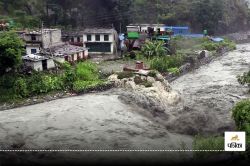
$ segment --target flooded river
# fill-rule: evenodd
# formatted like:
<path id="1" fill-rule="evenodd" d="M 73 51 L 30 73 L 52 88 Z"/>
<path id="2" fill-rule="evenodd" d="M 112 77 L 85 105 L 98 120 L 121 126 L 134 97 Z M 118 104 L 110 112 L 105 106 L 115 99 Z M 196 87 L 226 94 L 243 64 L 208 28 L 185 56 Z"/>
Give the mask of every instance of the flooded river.
<path id="1" fill-rule="evenodd" d="M 0 149 L 48 149 L 56 150 L 60 149 L 65 150 L 69 149 L 92 150 L 112 150 L 116 149 L 137 150 L 165 150 L 192 149 L 192 135 L 199 134 L 221 134 L 225 131 L 234 129 L 234 124 L 231 117 L 231 109 L 237 101 L 249 97 L 247 93 L 247 88 L 240 85 L 237 81 L 236 76 L 244 72 L 248 71 L 250 64 L 250 44 L 238 45 L 238 49 L 219 58 L 210 64 L 183 76 L 171 83 L 173 89 L 179 91 L 182 99 L 178 105 L 172 106 L 165 112 L 167 119 L 161 118 L 165 123 L 157 123 L 151 118 L 144 116 L 139 112 L 148 111 L 135 105 L 129 105 L 120 100 L 119 96 L 126 97 L 126 92 L 120 92 L 118 93 L 113 91 L 95 94 L 91 94 L 69 98 L 61 99 L 45 103 L 0 112 Z M 3 161 L 11 159 L 17 163 L 28 156 L 27 162 L 34 162 L 41 163 L 43 159 L 52 162 L 57 156 L 64 162 L 80 159 L 91 161 L 98 156 L 101 162 L 110 159 L 110 154 L 116 160 L 120 159 L 129 160 L 137 159 L 145 160 L 152 159 L 152 161 L 164 158 L 170 161 L 175 160 L 184 159 L 184 156 L 174 153 L 168 153 L 160 152 L 139 154 L 134 152 L 125 155 L 121 153 L 84 153 L 84 158 L 82 152 L 71 153 L 70 155 L 63 153 L 43 154 L 35 152 L 23 154 L 12 153 L 7 155 L 1 153 L 0 157 Z M 184 155 L 191 157 L 191 153 Z"/>
<path id="2" fill-rule="evenodd" d="M 231 113 L 230 111 L 235 104 L 240 100 L 249 97 L 247 88 L 239 84 L 236 77 L 249 70 L 250 66 L 250 44 L 237 45 L 237 50 L 231 52 L 224 56 L 220 57 L 213 62 L 195 71 L 185 75 L 171 83 L 173 88 L 178 91 L 179 91 L 182 97 L 182 102 L 170 110 L 169 114 L 172 115 L 172 121 L 168 123 L 168 128 L 178 132 L 192 134 L 222 134 L 226 131 L 234 130 L 234 123 L 231 117 Z"/>

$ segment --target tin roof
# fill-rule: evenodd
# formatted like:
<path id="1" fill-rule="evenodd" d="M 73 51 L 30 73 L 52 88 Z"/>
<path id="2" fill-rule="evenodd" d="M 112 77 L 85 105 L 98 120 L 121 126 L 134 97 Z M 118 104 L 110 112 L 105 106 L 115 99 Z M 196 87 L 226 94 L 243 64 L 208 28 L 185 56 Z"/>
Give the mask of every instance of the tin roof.
<path id="1" fill-rule="evenodd" d="M 73 37 L 78 36 L 83 36 L 84 32 L 85 31 L 80 30 L 82 31 L 62 31 L 62 36 L 69 36 Z"/>
<path id="2" fill-rule="evenodd" d="M 166 26 L 163 28 L 170 29 L 175 29 L 184 30 L 188 30 L 190 28 L 186 26 L 181 27 L 183 26 Z"/>
<path id="3" fill-rule="evenodd" d="M 82 52 L 88 50 L 88 48 L 76 46 L 68 44 L 67 44 L 65 45 L 64 45 L 53 47 L 50 49 L 46 50 L 46 54 L 47 52 L 49 55 L 50 51 L 51 51 L 54 56 L 64 56 L 71 55 L 73 54 Z"/>
<path id="4" fill-rule="evenodd" d="M 90 28 L 92 29 L 88 28 L 84 30 L 83 33 L 86 34 L 90 33 L 95 34 L 111 34 L 116 32 L 116 30 L 111 28 L 112 29 L 100 28 Z"/>
<path id="5" fill-rule="evenodd" d="M 48 58 L 44 56 L 40 56 L 36 54 L 30 54 L 28 55 L 22 56 L 22 59 L 28 61 L 36 62 L 49 59 L 50 58 Z"/>

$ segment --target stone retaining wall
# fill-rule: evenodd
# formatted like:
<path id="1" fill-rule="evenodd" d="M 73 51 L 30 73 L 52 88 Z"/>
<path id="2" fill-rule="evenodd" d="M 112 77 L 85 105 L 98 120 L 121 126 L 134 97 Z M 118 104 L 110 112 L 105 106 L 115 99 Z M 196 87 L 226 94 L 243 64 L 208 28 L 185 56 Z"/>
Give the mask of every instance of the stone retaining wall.
<path id="1" fill-rule="evenodd" d="M 230 39 L 231 40 L 235 41 L 237 43 L 246 43 L 250 42 L 250 31 L 245 31 L 247 32 L 239 32 L 226 35 L 224 36 Z"/>

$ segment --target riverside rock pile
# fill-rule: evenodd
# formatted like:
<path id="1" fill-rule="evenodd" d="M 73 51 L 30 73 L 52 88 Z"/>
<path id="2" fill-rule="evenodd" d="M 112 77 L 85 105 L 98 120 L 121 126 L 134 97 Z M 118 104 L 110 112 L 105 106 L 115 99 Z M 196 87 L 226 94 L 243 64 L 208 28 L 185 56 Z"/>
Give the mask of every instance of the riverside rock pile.
<path id="1" fill-rule="evenodd" d="M 109 81 L 113 83 L 116 87 L 126 89 L 125 93 L 121 94 L 119 98 L 129 103 L 134 103 L 143 107 L 144 108 L 146 108 L 153 113 L 158 112 L 165 112 L 166 108 L 170 105 L 174 105 L 180 102 L 181 99 L 179 93 L 173 90 L 172 89 L 168 81 L 164 79 L 164 78 L 161 74 L 157 74 L 153 77 L 137 74 L 131 77 L 127 78 L 119 79 L 117 74 L 114 74 L 109 77 Z M 147 85 L 152 85 L 150 86 L 146 86 L 142 84 L 143 82 L 147 82 Z"/>

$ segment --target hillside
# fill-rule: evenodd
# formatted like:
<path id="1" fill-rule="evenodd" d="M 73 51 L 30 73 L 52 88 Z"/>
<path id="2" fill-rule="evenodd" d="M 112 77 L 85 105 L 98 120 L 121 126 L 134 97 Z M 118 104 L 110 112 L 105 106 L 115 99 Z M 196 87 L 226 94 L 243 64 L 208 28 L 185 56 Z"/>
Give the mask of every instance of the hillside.
<path id="1" fill-rule="evenodd" d="M 208 29 L 212 33 L 217 33 L 234 32 L 240 30 L 244 30 L 248 28 L 250 18 L 249 10 L 247 7 L 248 0 L 196 0 L 128 0 L 124 1 L 118 0 L 74 0 L 74 4 L 69 0 L 13 0 L 13 3 L 9 3 L 8 0 L 0 0 L 0 13 L 1 17 L 6 19 L 10 17 L 15 21 L 18 27 L 40 27 L 42 20 L 46 26 L 61 26 L 65 28 L 77 28 L 99 26 L 113 26 L 119 29 L 121 24 L 123 30 L 128 23 L 162 23 L 170 25 L 188 25 L 192 27 L 193 31 L 199 32 L 204 29 Z"/>

